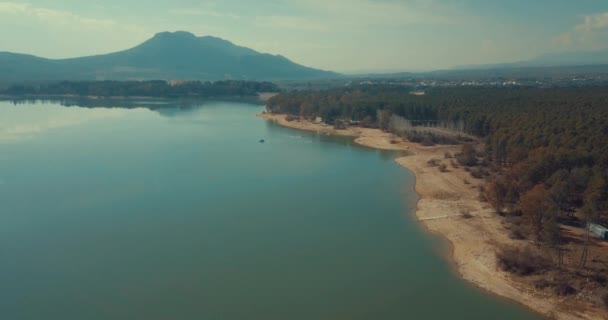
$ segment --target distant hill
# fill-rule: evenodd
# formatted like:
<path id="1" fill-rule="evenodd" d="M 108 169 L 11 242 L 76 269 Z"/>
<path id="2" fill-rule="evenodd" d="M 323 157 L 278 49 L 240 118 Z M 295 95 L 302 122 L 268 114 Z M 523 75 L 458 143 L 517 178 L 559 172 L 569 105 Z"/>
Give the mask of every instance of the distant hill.
<path id="1" fill-rule="evenodd" d="M 335 77 L 336 73 L 306 67 L 293 62 L 283 56 L 260 53 L 251 49 L 239 46 L 225 40 L 211 36 L 199 37 L 187 32 L 158 32 L 154 37 L 135 47 L 127 50 L 109 54 L 69 59 L 47 59 L 29 55 L 4 52 L 0 52 L 0 81 L 8 82 L 23 81 L 90 80 L 142 80 L 161 79 L 216 80 L 232 79 L 237 80 L 294 80 L 319 79 Z"/>
<path id="2" fill-rule="evenodd" d="M 504 79 L 525 79 L 529 80 L 532 79 L 539 80 L 572 78 L 587 77 L 605 77 L 608 73 L 608 65 L 588 65 L 586 66 L 564 66 L 528 67 L 503 67 L 456 70 L 441 70 L 418 75 L 418 77 L 431 77 L 429 78 L 468 80 L 472 81 L 477 80 Z"/>
<path id="3" fill-rule="evenodd" d="M 367 74 L 353 75 L 352 78 L 367 78 L 419 79 L 428 78 L 470 80 L 508 78 L 514 78 L 518 79 L 533 78 L 539 79 L 590 76 L 604 76 L 608 74 L 608 50 L 602 51 L 593 51 L 550 53 L 525 61 L 505 63 L 460 66 L 450 69 L 439 70 L 424 72 L 407 72 Z"/>
<path id="4" fill-rule="evenodd" d="M 577 66 L 600 65 L 608 65 L 608 50 L 604 50 L 602 51 L 576 52 L 569 52 L 546 54 L 528 61 L 528 64 L 535 66 Z"/>
<path id="5" fill-rule="evenodd" d="M 552 53 L 545 54 L 535 58 L 528 60 L 516 62 L 495 64 L 475 65 L 462 66 L 454 68 L 454 70 L 477 70 L 496 69 L 519 68 L 531 68 L 554 67 L 578 67 L 598 65 L 608 65 L 608 50 L 602 50 L 600 51 L 579 51 Z"/>
<path id="6" fill-rule="evenodd" d="M 520 67 L 516 66 L 509 67 L 505 66 L 492 66 L 463 69 L 455 69 L 441 70 L 426 72 L 417 72 L 381 73 L 375 74 L 351 75 L 350 79 L 391 79 L 395 80 L 414 79 L 422 80 L 427 79 L 434 79 L 450 81 L 456 80 L 461 81 L 465 81 L 511 79 L 529 80 L 533 79 L 538 80 L 557 79 L 587 77 L 600 77 L 605 78 L 608 74 L 608 64 L 599 64 L 597 65 L 569 66 L 547 66 L 543 67 L 523 66 Z"/>

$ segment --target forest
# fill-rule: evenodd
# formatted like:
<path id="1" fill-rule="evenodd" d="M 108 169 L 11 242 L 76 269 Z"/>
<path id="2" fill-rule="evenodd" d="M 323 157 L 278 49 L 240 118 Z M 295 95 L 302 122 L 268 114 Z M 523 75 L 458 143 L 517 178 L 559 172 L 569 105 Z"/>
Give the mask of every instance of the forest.
<path id="1" fill-rule="evenodd" d="M 464 142 L 441 136 L 428 128 L 444 128 L 448 131 L 478 137 L 479 145 L 465 144 L 461 153 L 456 156 L 461 164 L 470 168 L 486 181 L 480 189 L 480 198 L 490 203 L 500 215 L 517 218 L 514 237 L 531 239 L 559 252 L 564 239 L 559 226 L 567 224 L 583 228 L 589 222 L 607 225 L 608 219 L 608 87 L 552 88 L 517 87 L 471 87 L 431 88 L 423 92 L 399 85 L 368 85 L 321 91 L 295 91 L 282 93 L 272 98 L 267 105 L 267 112 L 288 114 L 292 117 L 310 119 L 320 117 L 328 124 L 348 122 L 381 129 L 410 140 L 418 140 L 426 144 Z M 583 250 L 578 263 L 583 267 L 587 262 L 587 255 Z"/>
<path id="2" fill-rule="evenodd" d="M 324 91 L 298 91 L 282 93 L 270 99 L 266 105 L 269 112 L 282 113 L 310 119 L 320 117 L 327 123 L 331 124 L 341 120 L 356 121 L 364 126 L 376 127 L 399 134 L 405 138 L 428 127 L 443 127 L 482 138 L 484 142 L 483 159 L 495 169 L 488 185 L 495 194 L 491 199 L 499 211 L 521 210 L 521 199 L 539 185 L 544 186 L 555 200 L 560 213 L 571 215 L 575 209 L 584 209 L 594 221 L 607 222 L 606 210 L 608 167 L 608 87 L 596 87 L 547 89 L 535 88 L 445 88 L 428 90 L 424 95 L 414 95 L 411 88 L 399 86 L 364 86 Z"/>
<path id="3" fill-rule="evenodd" d="M 162 80 L 155 81 L 67 81 L 36 84 L 13 84 L 0 91 L 0 95 L 13 96 L 85 96 L 108 97 L 156 97 L 163 98 L 184 97 L 207 98 L 233 96 L 254 96 L 261 92 L 276 92 L 280 90 L 275 84 L 268 82 L 240 81 L 222 81 L 210 82 L 196 81 L 170 82 Z"/>

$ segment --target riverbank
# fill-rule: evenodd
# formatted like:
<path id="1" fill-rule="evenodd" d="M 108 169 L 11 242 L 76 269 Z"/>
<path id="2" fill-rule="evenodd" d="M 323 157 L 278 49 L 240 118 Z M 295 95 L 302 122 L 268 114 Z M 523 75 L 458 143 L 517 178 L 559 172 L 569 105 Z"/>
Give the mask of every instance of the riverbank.
<path id="1" fill-rule="evenodd" d="M 416 177 L 415 189 L 419 197 L 416 212 L 416 219 L 429 231 L 443 237 L 451 243 L 452 251 L 450 259 L 458 273 L 462 278 L 480 288 L 521 304 L 547 316 L 558 319 L 607 319 L 602 310 L 578 301 L 574 298 L 561 298 L 536 290 L 531 284 L 520 281 L 497 268 L 495 255 L 500 246 L 519 245 L 517 241 L 509 238 L 501 217 L 495 214 L 492 208 L 478 199 L 478 186 L 484 182 L 473 178 L 464 168 L 451 166 L 451 161 L 444 156 L 446 152 L 455 153 L 459 151 L 459 146 L 438 146 L 426 147 L 396 138 L 389 134 L 376 129 L 353 127 L 343 130 L 337 130 L 321 123 L 306 121 L 287 121 L 284 115 L 268 114 L 259 114 L 258 117 L 273 121 L 285 127 L 328 134 L 352 137 L 357 144 L 378 149 L 412 151 L 414 155 L 395 159 L 397 163 L 412 172 Z M 443 173 L 437 167 L 427 164 L 431 158 L 446 165 L 448 169 Z"/>
<path id="2" fill-rule="evenodd" d="M 136 95 L 114 96 L 83 95 L 69 94 L 30 94 L 14 95 L 0 94 L 0 100 L 21 101 L 47 100 L 52 101 L 79 101 L 83 100 L 98 101 L 121 101 L 130 100 L 135 101 L 139 100 L 150 101 L 175 101 L 179 100 L 192 101 L 202 101 L 200 100 L 213 101 L 218 100 L 227 101 L 261 103 L 265 102 L 278 93 L 267 92 L 249 95 L 209 95 L 205 96 L 188 94 L 180 95 L 154 96 Z"/>

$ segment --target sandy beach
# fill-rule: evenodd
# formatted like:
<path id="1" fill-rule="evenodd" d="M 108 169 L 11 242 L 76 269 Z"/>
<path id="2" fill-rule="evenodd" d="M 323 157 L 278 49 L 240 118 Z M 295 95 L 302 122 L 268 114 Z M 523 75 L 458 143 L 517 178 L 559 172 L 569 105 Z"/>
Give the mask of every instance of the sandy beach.
<path id="1" fill-rule="evenodd" d="M 414 173 L 416 179 L 415 188 L 419 199 L 416 212 L 416 219 L 430 232 L 446 239 L 451 245 L 452 250 L 449 259 L 457 273 L 465 280 L 479 288 L 525 306 L 547 317 L 558 319 L 608 319 L 605 311 L 572 298 L 562 298 L 546 294 L 498 269 L 496 263 L 495 255 L 499 247 L 506 245 L 519 245 L 517 241 L 509 238 L 501 217 L 494 213 L 493 209 L 486 203 L 479 201 L 478 187 L 484 181 L 475 179 L 461 167 L 455 169 L 444 156 L 446 152 L 455 153 L 461 148 L 457 146 L 439 146 L 427 147 L 394 138 L 391 134 L 375 129 L 353 127 L 343 130 L 336 130 L 332 127 L 319 123 L 307 121 L 287 121 L 284 115 L 262 113 L 258 117 L 274 121 L 282 126 L 296 129 L 336 135 L 353 137 L 356 143 L 368 147 L 390 150 L 403 150 L 412 151 L 414 155 L 395 159 L 397 163 Z M 428 166 L 429 159 L 436 159 L 447 166 L 447 172 L 442 172 L 436 167 Z"/>

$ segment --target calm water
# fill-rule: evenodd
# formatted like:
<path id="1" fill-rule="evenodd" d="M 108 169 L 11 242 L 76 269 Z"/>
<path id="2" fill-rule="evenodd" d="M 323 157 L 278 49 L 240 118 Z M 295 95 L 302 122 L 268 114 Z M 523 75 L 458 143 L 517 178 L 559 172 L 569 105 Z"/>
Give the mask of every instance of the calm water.
<path id="1" fill-rule="evenodd" d="M 413 176 L 393 163 L 390 154 L 358 147 L 345 140 L 288 130 L 254 117 L 261 106 L 232 103 L 207 103 L 194 108 L 165 110 L 62 107 L 55 103 L 15 105 L 0 101 L 0 319 L 53 319 L 61 320 L 112 319 L 311 320 L 362 319 L 377 320 L 410 319 L 538 319 L 516 305 L 483 294 L 458 280 L 440 254 L 440 243 L 422 231 L 411 217 L 415 202 Z"/>

